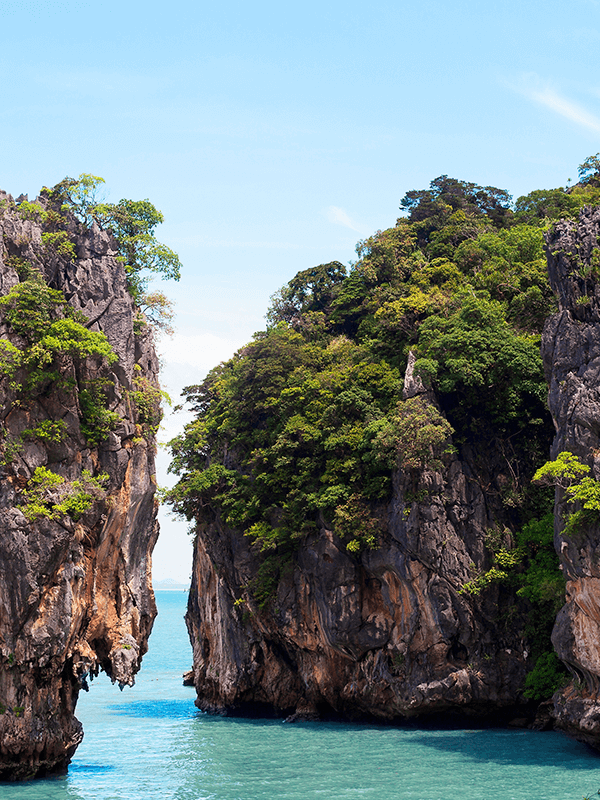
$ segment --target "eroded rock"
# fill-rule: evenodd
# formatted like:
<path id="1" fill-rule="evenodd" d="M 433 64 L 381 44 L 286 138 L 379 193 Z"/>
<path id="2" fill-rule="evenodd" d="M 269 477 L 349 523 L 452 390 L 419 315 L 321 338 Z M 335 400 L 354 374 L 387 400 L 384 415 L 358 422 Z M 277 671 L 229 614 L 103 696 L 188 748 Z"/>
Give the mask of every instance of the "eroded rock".
<path id="1" fill-rule="evenodd" d="M 70 305 L 86 314 L 89 329 L 104 332 L 119 359 L 114 365 L 91 357 L 80 363 L 65 354 L 59 366 L 64 379 L 29 397 L 14 392 L 5 376 L 0 380 L 0 414 L 3 424 L 2 463 L 0 474 L 0 779 L 19 779 L 65 769 L 84 733 L 74 714 L 79 691 L 102 668 L 121 686 L 133 683 L 157 612 L 151 587 L 151 554 L 157 535 L 154 464 L 155 446 L 153 434 L 142 424 L 134 394 L 141 378 L 156 390 L 158 365 L 149 329 L 134 333 L 134 308 L 112 237 L 95 226 L 87 232 L 72 218 L 68 232 L 76 246 L 77 258 L 72 262 L 42 244 L 40 223 L 22 218 L 9 195 L 1 193 L 0 226 L 4 244 L 0 252 L 0 288 L 3 295 L 20 281 L 15 268 L 16 258 L 40 271 L 48 285 L 63 292 Z M 43 467 L 71 482 L 81 479 L 86 469 L 93 477 L 106 473 L 105 494 L 77 519 L 70 517 L 27 519 L 22 511 L 23 493 L 37 467 Z M 109 409 L 122 419 L 103 442 L 89 445 L 81 427 L 82 413 L 75 385 L 83 376 L 87 382 L 102 381 Z M 23 431 L 49 420 L 62 420 L 65 434 L 60 441 L 22 440 Z M 0 335 L 18 345 L 18 339 L 3 320 Z"/>
<path id="2" fill-rule="evenodd" d="M 591 476 L 600 480 L 600 286 L 597 265 L 599 253 L 600 209 L 587 207 L 582 211 L 578 222 L 564 221 L 557 224 L 547 239 L 549 275 L 552 287 L 559 299 L 559 312 L 547 321 L 542 339 L 542 352 L 549 386 L 549 405 L 557 430 L 553 446 L 553 458 L 563 451 L 570 451 L 591 467 Z M 564 534 L 564 517 L 575 509 L 564 502 L 564 490 L 557 489 L 555 513 L 555 543 L 566 579 L 567 602 L 558 615 L 552 637 L 557 653 L 573 674 L 574 682 L 555 697 L 555 712 L 558 726 L 600 749 L 600 568 L 598 558 L 600 551 L 600 525 L 582 525 L 571 537 Z"/>
<path id="3" fill-rule="evenodd" d="M 464 591 L 465 584 L 490 563 L 485 534 L 507 516 L 500 499 L 502 474 L 494 453 L 478 454 L 464 447 L 462 457 L 447 456 L 442 472 L 421 472 L 416 486 L 413 476 L 398 470 L 394 479 L 393 498 L 388 508 L 379 510 L 385 523 L 377 548 L 354 555 L 325 524 L 318 533 L 305 539 L 291 562 L 283 567 L 276 595 L 261 608 L 245 589 L 259 574 L 259 558 L 244 535 L 225 526 L 219 518 L 198 527 L 187 621 L 194 654 L 194 680 L 200 708 L 217 713 L 276 713 L 294 719 L 312 719 L 319 714 L 394 720 L 444 712 L 513 718 L 524 716 L 523 686 L 527 669 L 527 645 L 520 633 L 519 610 L 500 587 L 493 587 L 478 599 Z"/>

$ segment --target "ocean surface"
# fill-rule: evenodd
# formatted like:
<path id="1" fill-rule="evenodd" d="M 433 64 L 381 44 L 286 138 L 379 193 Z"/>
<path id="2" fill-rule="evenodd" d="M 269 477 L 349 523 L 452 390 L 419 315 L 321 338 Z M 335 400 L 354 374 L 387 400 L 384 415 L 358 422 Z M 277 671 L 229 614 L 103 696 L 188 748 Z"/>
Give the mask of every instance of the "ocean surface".
<path id="1" fill-rule="evenodd" d="M 177 592 L 158 592 L 159 614 L 136 686 L 121 691 L 103 676 L 92 682 L 89 694 L 81 693 L 77 713 L 84 725 L 85 737 L 66 776 L 20 784 L 0 783 L 0 800 L 370 800 L 579 800 L 600 790 L 600 756 L 555 732 L 538 733 L 518 730 L 425 730 L 338 723 L 302 723 L 210 717 L 194 708 L 194 689 L 182 686 L 181 674 L 191 667 L 191 652 L 183 619 L 187 595 Z"/>

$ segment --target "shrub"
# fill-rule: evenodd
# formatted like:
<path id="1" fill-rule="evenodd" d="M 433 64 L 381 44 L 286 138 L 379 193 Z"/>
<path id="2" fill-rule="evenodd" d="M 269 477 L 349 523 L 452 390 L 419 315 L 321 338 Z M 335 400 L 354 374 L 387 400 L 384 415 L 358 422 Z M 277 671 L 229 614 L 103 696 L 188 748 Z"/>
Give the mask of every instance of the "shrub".
<path id="1" fill-rule="evenodd" d="M 579 507 L 567 517 L 563 535 L 571 536 L 577 533 L 585 524 L 598 522 L 600 518 L 600 482 L 588 475 L 590 467 L 582 463 L 578 458 L 568 451 L 564 451 L 559 454 L 556 460 L 547 462 L 536 471 L 533 481 L 543 485 L 555 485 L 564 489 L 566 503 Z"/>
<path id="2" fill-rule="evenodd" d="M 152 384 L 150 380 L 140 374 L 139 366 L 136 364 L 137 370 L 133 380 L 135 388 L 131 395 L 137 411 L 138 417 L 138 423 L 144 427 L 146 433 L 153 436 L 157 433 L 162 417 L 162 412 L 161 401 L 165 399 L 170 402 L 168 395 L 158 387 Z"/>
<path id="3" fill-rule="evenodd" d="M 85 381 L 79 392 L 79 404 L 81 412 L 81 429 L 89 445 L 95 447 L 105 440 L 110 432 L 116 428 L 121 421 L 119 414 L 109 409 L 106 390 L 112 382 L 103 378 Z"/>
<path id="4" fill-rule="evenodd" d="M 48 252 L 54 252 L 70 261 L 74 261 L 76 257 L 75 245 L 67 231 L 63 230 L 42 233 L 42 243 Z"/>
<path id="5" fill-rule="evenodd" d="M 24 496 L 25 502 L 19 507 L 29 521 L 35 521 L 41 518 L 58 520 L 67 515 L 76 522 L 87 511 L 92 507 L 93 503 L 104 498 L 106 494 L 104 486 L 109 476 L 102 474 L 94 478 L 89 471 L 84 470 L 80 479 L 70 481 L 44 467 L 37 467 L 27 484 Z"/>
<path id="6" fill-rule="evenodd" d="M 22 430 L 21 439 L 37 439 L 43 441 L 55 443 L 63 441 L 66 436 L 66 423 L 62 420 L 44 420 L 36 425 L 34 428 Z"/>
<path id="7" fill-rule="evenodd" d="M 566 684 L 568 680 L 568 674 L 555 652 L 547 652 L 540 656 L 537 660 L 533 669 L 526 677 L 524 695 L 526 699 L 541 701 L 547 699 Z"/>

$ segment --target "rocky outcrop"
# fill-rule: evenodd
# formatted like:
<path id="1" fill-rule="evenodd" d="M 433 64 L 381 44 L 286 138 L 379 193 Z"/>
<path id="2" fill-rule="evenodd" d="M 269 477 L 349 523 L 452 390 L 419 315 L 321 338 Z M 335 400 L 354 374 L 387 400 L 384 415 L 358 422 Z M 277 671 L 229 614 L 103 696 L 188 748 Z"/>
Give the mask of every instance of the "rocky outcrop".
<path id="1" fill-rule="evenodd" d="M 147 423 L 148 404 L 157 406 L 157 361 L 149 329 L 138 321 L 112 237 L 95 226 L 89 231 L 68 216 L 65 235 L 47 237 L 36 209 L 24 213 L 9 195 L 0 193 L 0 291 L 4 296 L 32 271 L 84 316 L 77 317 L 88 330 L 103 332 L 119 359 L 112 363 L 104 357 L 56 350 L 53 363 L 41 365 L 34 355 L 14 373 L 4 357 L 0 372 L 1 465 L 0 474 L 0 779 L 18 779 L 64 769 L 82 738 L 82 728 L 74 714 L 79 691 L 101 669 L 122 686 L 133 683 L 157 612 L 151 587 L 151 553 L 157 536 L 153 431 Z M 0 338 L 22 350 L 26 341 L 0 308 Z M 34 476 L 54 474 L 57 488 L 41 486 Z M 97 425 L 106 424 L 105 436 L 89 434 L 90 419 Z M 33 364 L 49 371 L 32 383 L 30 371 Z M 32 511 L 31 498 L 40 500 L 42 512 Z M 43 196 L 36 201 L 44 210 L 50 206 Z M 60 248 L 61 237 L 75 247 Z M 138 400 L 145 394 L 145 417 Z"/>
<path id="2" fill-rule="evenodd" d="M 471 597 L 462 587 L 490 563 L 486 535 L 510 536 L 497 527 L 507 512 L 500 499 L 508 478 L 499 453 L 477 453 L 464 446 L 460 457 L 447 456 L 441 472 L 425 471 L 418 476 L 397 471 L 390 506 L 380 509 L 382 528 L 377 548 L 353 555 L 342 540 L 323 524 L 319 533 L 306 538 L 292 559 L 282 565 L 275 595 L 261 608 L 255 599 L 257 582 L 270 580 L 246 536 L 223 525 L 219 517 L 198 527 L 187 621 L 194 657 L 194 678 L 199 708 L 219 713 L 269 712 L 303 719 L 332 714 L 352 718 L 366 717 L 395 720 L 444 711 L 509 719 L 523 700 L 522 692 L 527 666 L 527 645 L 520 633 L 520 611 L 498 586 L 491 588 L 480 598 Z M 435 399 L 412 373 L 414 359 L 410 359 L 405 384 L 405 398 L 418 394 Z"/>
<path id="3" fill-rule="evenodd" d="M 553 457 L 562 451 L 570 451 L 591 467 L 591 476 L 600 480 L 600 209 L 585 207 L 578 222 L 564 221 L 557 224 L 547 239 L 549 274 L 552 287 L 559 299 L 559 312 L 547 321 L 543 336 L 542 351 L 549 385 L 549 405 L 557 430 L 553 446 Z M 575 510 L 564 502 L 564 490 L 558 489 L 556 498 L 555 543 L 566 579 L 567 602 L 558 615 L 552 637 L 557 652 L 575 678 L 565 691 L 555 696 L 555 712 L 558 725 L 600 749 L 600 545 L 600 525 L 583 525 L 572 536 L 564 535 L 564 517 Z"/>

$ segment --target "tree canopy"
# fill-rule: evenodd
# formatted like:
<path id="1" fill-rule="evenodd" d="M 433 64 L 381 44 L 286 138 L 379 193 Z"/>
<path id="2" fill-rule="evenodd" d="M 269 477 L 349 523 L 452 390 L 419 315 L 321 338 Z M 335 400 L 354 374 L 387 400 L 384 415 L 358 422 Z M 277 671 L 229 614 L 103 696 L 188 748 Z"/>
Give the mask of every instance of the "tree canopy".
<path id="1" fill-rule="evenodd" d="M 513 203 L 507 191 L 441 175 L 427 189 L 408 191 L 399 204 L 405 213 L 393 228 L 378 232 L 357 244 L 358 260 L 348 269 L 336 261 L 302 270 L 273 296 L 265 330 L 228 362 L 214 369 L 200 386 L 187 387 L 186 395 L 198 416 L 173 443 L 173 469 L 181 478 L 169 496 L 176 510 L 201 522 L 216 514 L 267 549 L 288 548 L 322 523 L 334 527 L 353 549 L 372 545 L 380 505 L 389 499 L 393 469 L 440 468 L 454 447 L 502 448 L 511 465 L 512 484 L 506 486 L 506 501 L 514 510 L 515 524 L 527 519 L 530 476 L 543 461 L 554 430 L 546 405 L 547 392 L 539 349 L 543 321 L 557 308 L 547 278 L 542 236 L 554 219 L 575 214 L 599 192 L 588 182 L 569 189 L 537 190 Z M 416 373 L 434 390 L 442 416 L 402 399 L 402 380 L 410 349 L 416 354 Z"/>
<path id="2" fill-rule="evenodd" d="M 149 297 L 146 293 L 151 275 L 157 275 L 163 279 L 180 280 L 181 263 L 176 253 L 156 239 L 155 228 L 164 221 L 163 214 L 147 199 L 137 201 L 122 199 L 117 203 L 100 202 L 99 195 L 105 179 L 85 173 L 76 178 L 65 177 L 49 191 L 50 196 L 66 205 L 81 223 L 89 227 L 94 221 L 102 228 L 111 232 L 117 241 L 119 253 L 126 270 L 129 290 L 138 304 L 150 307 Z M 153 306 L 154 315 L 162 319 L 160 306 Z"/>
<path id="3" fill-rule="evenodd" d="M 516 615 L 528 608 L 522 634 L 531 653 L 524 695 L 537 700 L 548 696 L 566 679 L 552 648 L 550 634 L 558 607 L 564 598 L 564 583 L 553 546 L 552 494 L 530 481 L 546 460 L 554 430 L 546 402 L 547 391 L 539 348 L 544 321 L 558 308 L 548 282 L 543 235 L 558 218 L 575 218 L 584 205 L 600 202 L 600 154 L 583 161 L 578 185 L 536 190 L 512 203 L 508 191 L 440 175 L 426 189 L 408 191 L 401 201 L 402 215 L 394 227 L 376 233 L 357 244 L 358 260 L 348 269 L 336 261 L 302 270 L 273 296 L 265 329 L 231 359 L 215 368 L 201 384 L 184 390 L 195 417 L 171 444 L 178 484 L 167 494 L 173 507 L 209 537 L 224 523 L 250 538 L 262 564 L 245 589 L 262 608 L 270 600 L 283 567 L 306 538 L 329 528 L 354 559 L 383 541 L 394 476 L 400 474 L 405 515 L 436 480 L 422 480 L 424 471 L 443 471 L 457 454 L 475 480 L 487 481 L 488 510 L 506 536 L 485 538 L 486 564 L 459 590 L 473 600 L 493 586 L 509 595 L 507 601 Z M 558 483 L 568 476 L 567 496 L 583 505 L 568 524 L 600 509 L 598 483 L 563 461 L 555 468 L 547 465 L 536 474 L 536 484 Z M 409 353 L 414 378 L 430 395 L 402 396 Z"/>

